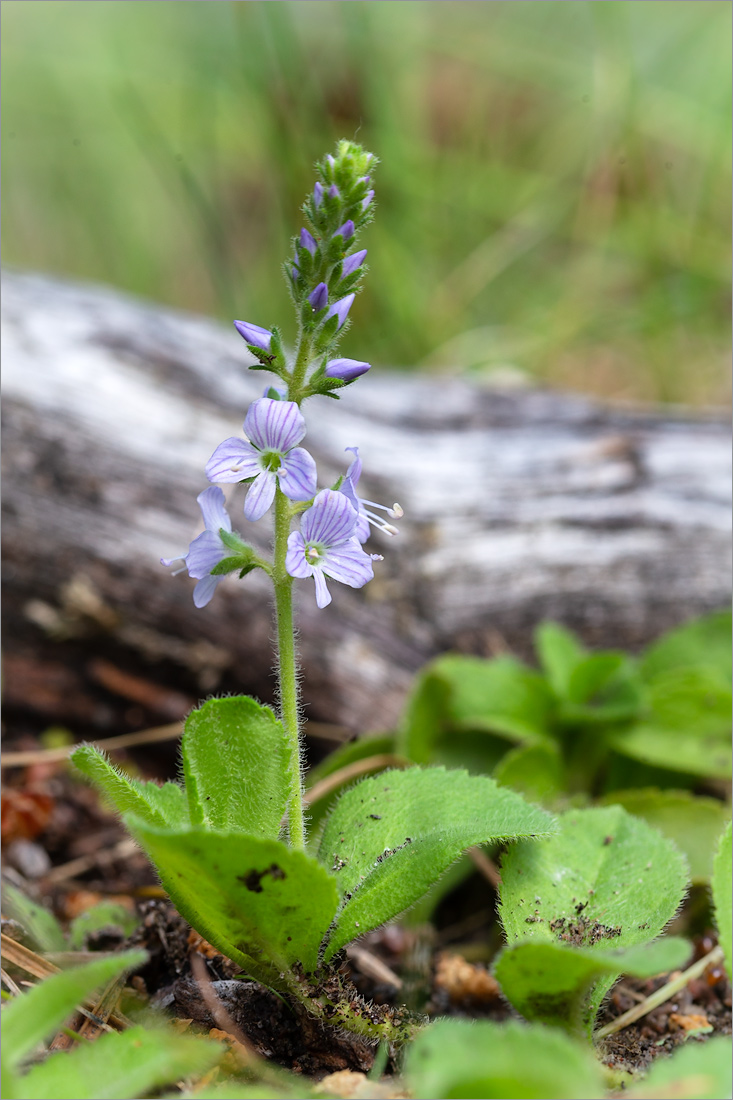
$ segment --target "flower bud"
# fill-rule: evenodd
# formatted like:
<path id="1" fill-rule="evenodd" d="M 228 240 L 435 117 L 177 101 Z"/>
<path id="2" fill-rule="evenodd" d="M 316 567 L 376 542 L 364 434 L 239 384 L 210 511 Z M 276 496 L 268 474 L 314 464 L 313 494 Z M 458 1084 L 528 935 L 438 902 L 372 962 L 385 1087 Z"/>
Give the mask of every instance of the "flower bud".
<path id="1" fill-rule="evenodd" d="M 354 234 L 355 227 L 353 220 L 349 219 L 333 233 L 334 238 L 340 234 L 346 243 Z"/>
<path id="2" fill-rule="evenodd" d="M 354 273 L 362 264 L 367 254 L 367 250 L 363 249 L 345 258 L 342 267 L 342 279 Z"/>
<path id="3" fill-rule="evenodd" d="M 365 211 L 367 209 L 371 202 L 375 193 L 374 189 L 370 189 L 362 201 L 362 211 Z"/>
<path id="4" fill-rule="evenodd" d="M 346 320 L 350 309 L 356 295 L 352 293 L 334 303 L 330 308 L 323 321 L 327 321 L 333 316 L 338 316 L 338 324 L 337 331 L 342 327 Z"/>
<path id="5" fill-rule="evenodd" d="M 315 288 L 309 296 L 308 300 L 313 310 L 317 312 L 325 308 L 328 302 L 328 289 L 325 282 L 320 282 Z"/>
<path id="6" fill-rule="evenodd" d="M 314 199 L 314 203 L 317 209 L 321 205 L 323 198 L 323 187 L 319 180 L 314 184 L 314 190 L 313 195 Z"/>
<path id="7" fill-rule="evenodd" d="M 367 362 L 363 362 L 347 358 L 339 358 L 329 361 L 326 367 L 325 372 L 326 377 L 337 379 L 346 382 L 350 382 L 361 376 L 371 369 L 371 365 Z"/>
<path id="8" fill-rule="evenodd" d="M 317 249 L 317 245 L 315 240 L 308 230 L 302 227 L 300 234 L 300 245 L 308 251 L 312 257 L 315 255 Z"/>
<path id="9" fill-rule="evenodd" d="M 237 320 L 234 320 L 234 326 L 247 344 L 257 347 L 266 352 L 269 352 L 273 333 L 268 330 L 255 325 Z"/>

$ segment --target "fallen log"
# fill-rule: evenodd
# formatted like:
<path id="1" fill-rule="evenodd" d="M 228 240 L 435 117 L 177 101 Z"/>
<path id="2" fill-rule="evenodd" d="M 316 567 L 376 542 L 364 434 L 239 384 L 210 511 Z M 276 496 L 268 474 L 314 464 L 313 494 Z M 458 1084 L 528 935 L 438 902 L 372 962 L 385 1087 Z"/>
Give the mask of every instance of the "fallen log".
<path id="1" fill-rule="evenodd" d="M 533 627 L 546 617 L 565 622 L 592 644 L 636 648 L 679 621 L 728 603 L 730 590 L 730 450 L 728 422 L 722 415 L 604 405 L 582 397 L 536 389 L 502 391 L 455 378 L 392 373 L 377 367 L 337 401 L 310 401 L 306 444 L 316 459 L 322 486 L 331 483 L 347 466 L 346 446 L 361 447 L 364 495 L 405 508 L 397 539 L 375 535 L 371 549 L 385 554 L 374 582 L 357 592 L 332 583 L 333 604 L 319 612 L 309 583 L 300 585 L 300 644 L 310 716 L 356 729 L 388 727 L 397 719 L 413 672 L 430 656 L 450 648 L 488 654 L 505 647 L 527 655 Z M 40 632 L 79 637 L 92 655 L 103 636 L 140 661 L 167 660 L 197 671 L 199 691 L 214 690 L 226 676 L 263 697 L 271 695 L 271 614 L 265 577 L 252 574 L 244 583 L 226 580 L 207 609 L 195 610 L 188 578 L 168 576 L 158 560 L 185 551 L 200 519 L 194 497 L 207 485 L 203 466 L 220 440 L 239 433 L 247 405 L 262 394 L 267 374 L 247 372 L 248 351 L 232 327 L 145 303 L 113 290 L 8 271 L 2 301 L 4 368 L 4 573 L 6 650 Z M 241 514 L 242 490 L 237 488 L 232 520 L 243 536 L 265 550 L 269 535 L 267 521 L 250 525 Z"/>

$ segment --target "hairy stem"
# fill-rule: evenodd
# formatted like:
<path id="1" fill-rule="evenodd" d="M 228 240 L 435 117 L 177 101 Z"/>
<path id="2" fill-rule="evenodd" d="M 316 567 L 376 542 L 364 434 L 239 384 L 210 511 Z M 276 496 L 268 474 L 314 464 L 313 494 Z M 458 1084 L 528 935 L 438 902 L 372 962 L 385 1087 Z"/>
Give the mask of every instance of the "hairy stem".
<path id="1" fill-rule="evenodd" d="M 291 846 L 302 850 L 305 846 L 305 831 L 303 809 L 297 672 L 295 648 L 292 588 L 292 579 L 286 571 L 287 542 L 290 531 L 291 516 L 289 502 L 278 486 L 276 490 L 273 577 L 275 597 L 278 655 L 279 692 L 281 719 L 290 742 L 290 794 L 288 802 L 288 823 Z"/>

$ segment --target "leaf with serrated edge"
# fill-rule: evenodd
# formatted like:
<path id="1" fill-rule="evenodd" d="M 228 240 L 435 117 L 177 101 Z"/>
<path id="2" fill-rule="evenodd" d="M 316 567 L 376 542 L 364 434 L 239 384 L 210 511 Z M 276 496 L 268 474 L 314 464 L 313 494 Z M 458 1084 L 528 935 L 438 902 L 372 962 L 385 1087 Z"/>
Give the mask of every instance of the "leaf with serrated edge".
<path id="1" fill-rule="evenodd" d="M 548 1097 L 562 1097 L 568 1100 L 599 1100 L 605 1093 L 601 1067 L 587 1047 L 561 1032 L 536 1025 L 525 1025 L 515 1021 L 499 1024 L 485 1020 L 475 1021 L 442 1019 L 422 1030 L 406 1052 L 405 1073 L 411 1096 L 418 1100 L 436 1100 L 447 1097 L 521 1097 L 525 1100 L 544 1100 Z"/>
<path id="2" fill-rule="evenodd" d="M 570 811 L 561 817 L 559 833 L 547 839 L 517 843 L 503 857 L 500 914 L 509 943 L 530 938 L 539 941 L 569 943 L 591 949 L 631 946 L 653 940 L 673 917 L 683 897 L 687 880 L 686 860 L 672 842 L 642 820 L 629 815 L 619 806 Z M 589 1013 L 592 1019 L 604 995 L 616 979 L 612 976 L 599 980 L 589 1000 Z"/>
<path id="3" fill-rule="evenodd" d="M 497 959 L 494 973 L 505 995 L 517 1011 L 527 1019 L 573 1030 L 591 1026 L 594 1022 L 586 1013 L 586 997 L 594 981 L 605 974 L 615 977 L 620 973 L 641 977 L 650 977 L 684 966 L 690 955 L 690 945 L 683 939 L 670 937 L 625 948 L 581 948 L 562 943 L 527 941 L 505 947 Z"/>
<path id="4" fill-rule="evenodd" d="M 415 903 L 467 847 L 489 841 L 548 834 L 554 830 L 554 821 L 548 814 L 486 777 L 440 768 L 413 768 L 403 771 L 393 770 L 365 780 L 345 792 L 327 818 L 318 854 L 320 862 L 335 874 L 343 900 L 325 952 L 326 961 L 350 941 L 394 917 Z"/>
<path id="5" fill-rule="evenodd" d="M 730 976 L 733 972 L 733 909 L 732 896 L 733 892 L 732 849 L 732 828 L 730 822 L 721 837 L 715 856 L 712 880 L 712 890 L 719 941 L 724 953 L 726 967 Z"/>
<path id="6" fill-rule="evenodd" d="M 291 749 L 282 725 L 271 710 L 246 695 L 209 700 L 190 714 L 186 721 L 182 744 L 185 782 L 192 824 L 206 824 L 211 828 L 226 831 L 239 830 L 251 836 L 277 838 L 286 807 L 290 782 L 288 764 Z"/>
<path id="7" fill-rule="evenodd" d="M 61 1100 L 124 1100 L 130 1097 L 147 1095 L 165 1085 L 173 1085 L 182 1078 L 201 1075 L 222 1059 L 225 1049 L 222 1045 L 196 1037 L 137 1026 L 120 1033 L 115 1032 L 104 1035 L 94 1042 L 53 1055 L 23 1078 L 21 1086 L 23 1100 L 44 1100 L 49 1097 Z"/>
<path id="8" fill-rule="evenodd" d="M 110 763 L 106 756 L 92 745 L 82 745 L 74 751 L 70 758 L 73 763 L 98 790 L 111 801 L 120 814 L 131 812 L 152 824 L 176 826 L 188 824 L 188 813 L 184 792 L 178 784 L 169 783 L 159 786 L 153 782 L 142 782 L 128 777 Z"/>
<path id="9" fill-rule="evenodd" d="M 128 817 L 126 823 L 157 868 L 163 885 L 183 917 L 208 941 L 246 969 L 252 976 L 260 978 L 269 970 L 279 971 L 301 961 L 306 970 L 316 969 L 319 945 L 334 916 L 339 899 L 335 879 L 313 858 L 278 841 L 236 833 L 225 833 L 200 827 L 174 831 L 154 828 Z"/>
<path id="10" fill-rule="evenodd" d="M 16 996 L 11 1003 L 4 1006 L 2 1014 L 3 1052 L 5 1065 L 10 1070 L 17 1066 L 38 1044 L 54 1032 L 74 1010 L 78 1003 L 100 986 L 125 972 L 143 964 L 147 958 L 146 951 L 132 950 L 119 955 L 97 960 L 53 975 L 39 983 L 26 993 Z"/>

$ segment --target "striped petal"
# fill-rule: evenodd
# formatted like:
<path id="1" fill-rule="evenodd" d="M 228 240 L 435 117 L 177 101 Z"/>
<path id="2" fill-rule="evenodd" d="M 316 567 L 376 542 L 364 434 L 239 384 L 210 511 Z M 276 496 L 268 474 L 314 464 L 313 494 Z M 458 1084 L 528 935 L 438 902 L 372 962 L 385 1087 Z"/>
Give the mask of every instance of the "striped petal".
<path id="1" fill-rule="evenodd" d="M 244 426 L 245 434 L 260 451 L 276 451 L 283 454 L 295 447 L 306 434 L 305 421 L 296 403 L 266 398 L 261 398 L 253 403 L 248 410 Z"/>
<path id="2" fill-rule="evenodd" d="M 363 551 L 357 538 L 353 538 L 345 545 L 327 550 L 324 557 L 322 568 L 326 575 L 353 588 L 360 588 L 374 577 L 371 557 Z"/>
<path id="3" fill-rule="evenodd" d="M 194 605 L 198 608 L 202 608 L 208 604 L 213 596 L 218 584 L 224 578 L 220 576 L 207 576 L 199 581 L 194 589 L 193 596 Z"/>
<path id="4" fill-rule="evenodd" d="M 276 476 L 273 472 L 262 470 L 250 486 L 244 504 L 244 516 L 251 521 L 257 521 L 263 517 L 273 503 L 276 487 Z"/>
<path id="5" fill-rule="evenodd" d="M 225 508 L 225 496 L 222 490 L 214 485 L 205 490 L 197 497 L 197 501 L 200 506 L 206 530 L 217 532 L 223 528 L 228 531 L 232 530 L 231 520 Z"/>
<path id="6" fill-rule="evenodd" d="M 302 579 L 309 577 L 314 571 L 314 567 L 307 562 L 305 556 L 305 544 L 300 532 L 294 531 L 289 535 L 288 542 L 288 548 L 286 556 L 286 569 L 290 576 Z"/>
<path id="7" fill-rule="evenodd" d="M 229 483 L 238 482 L 250 477 L 256 476 L 260 471 L 260 457 L 258 453 L 247 441 L 234 437 L 230 437 L 218 446 L 206 465 L 205 472 L 210 481 L 222 483 Z"/>
<path id="8" fill-rule="evenodd" d="M 317 487 L 317 475 L 316 464 L 309 452 L 302 448 L 294 448 L 283 457 L 280 468 L 277 472 L 281 490 L 290 499 L 296 501 L 304 501 L 309 500 L 315 495 Z"/>
<path id="9" fill-rule="evenodd" d="M 305 541 L 319 543 L 329 547 L 344 542 L 353 535 L 358 515 L 345 495 L 337 491 L 327 489 L 322 491 L 316 496 L 313 506 L 305 512 L 301 527 Z"/>
<path id="10" fill-rule="evenodd" d="M 218 534 L 207 529 L 191 543 L 186 559 L 186 565 L 190 576 L 195 579 L 200 579 L 209 575 L 211 571 L 226 555 L 227 551 Z"/>
<path id="11" fill-rule="evenodd" d="M 315 582 L 317 607 L 322 608 L 330 604 L 332 598 L 327 586 L 323 573 L 321 569 L 316 569 L 313 574 Z"/>

